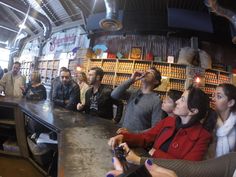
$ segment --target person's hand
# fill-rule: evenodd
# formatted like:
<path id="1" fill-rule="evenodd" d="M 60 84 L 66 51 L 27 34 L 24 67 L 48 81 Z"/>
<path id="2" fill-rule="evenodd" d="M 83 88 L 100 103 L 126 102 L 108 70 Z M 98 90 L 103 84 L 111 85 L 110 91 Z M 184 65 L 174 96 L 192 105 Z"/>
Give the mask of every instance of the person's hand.
<path id="1" fill-rule="evenodd" d="M 20 88 L 23 94 L 24 91 L 25 93 L 25 89 L 26 90 L 24 86 L 21 86 Z"/>
<path id="2" fill-rule="evenodd" d="M 126 156 L 126 160 L 130 163 L 138 165 L 140 165 L 140 163 L 141 157 L 140 157 L 137 155 L 130 149 L 126 143 L 123 143 L 118 146 L 122 147 L 125 152 Z"/>
<path id="3" fill-rule="evenodd" d="M 82 103 L 78 103 L 77 106 L 77 110 L 79 110 L 79 111 L 83 109 L 84 105 Z"/>
<path id="4" fill-rule="evenodd" d="M 155 152 L 157 150 L 154 148 L 153 148 L 148 152 L 152 157 Z"/>
<path id="5" fill-rule="evenodd" d="M 113 177 L 121 175 L 123 172 L 123 168 L 120 162 L 117 158 L 118 157 L 113 157 L 112 160 L 112 162 L 114 166 L 115 170 L 113 170 L 109 171 L 106 175 L 108 177 Z"/>
<path id="6" fill-rule="evenodd" d="M 113 117 L 112 121 L 114 124 L 118 124 L 120 122 L 118 121 L 114 118 Z"/>
<path id="7" fill-rule="evenodd" d="M 141 71 L 136 71 L 132 74 L 131 79 L 134 83 L 135 82 L 143 78 L 144 76 L 145 78 L 145 72 Z"/>
<path id="8" fill-rule="evenodd" d="M 109 139 L 108 143 L 109 147 L 110 145 L 111 147 L 114 151 L 114 148 L 123 142 L 123 135 L 118 135 L 116 136 L 115 136 Z"/>
<path id="9" fill-rule="evenodd" d="M 145 166 L 151 175 L 153 177 L 177 177 L 177 175 L 172 171 L 162 167 L 160 167 L 152 162 L 151 160 L 147 159 L 145 163 Z M 121 164 L 119 160 L 115 157 L 114 156 L 112 160 L 115 170 L 113 170 L 109 171 L 106 175 L 106 177 L 116 177 L 122 174 L 123 173 L 123 169 Z"/>
<path id="10" fill-rule="evenodd" d="M 120 128 L 115 132 L 118 134 L 125 133 L 129 133 L 129 130 L 126 128 Z"/>
<path id="11" fill-rule="evenodd" d="M 149 159 L 145 161 L 145 165 L 147 169 L 151 175 L 153 177 L 177 177 L 177 176 L 174 171 L 161 167 L 155 164 L 153 164 L 153 162 Z"/>

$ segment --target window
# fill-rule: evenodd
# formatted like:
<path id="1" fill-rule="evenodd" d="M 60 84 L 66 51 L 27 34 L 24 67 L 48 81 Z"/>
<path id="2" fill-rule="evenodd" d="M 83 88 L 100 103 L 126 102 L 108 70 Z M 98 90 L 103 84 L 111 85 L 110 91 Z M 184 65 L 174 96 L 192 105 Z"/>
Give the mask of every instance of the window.
<path id="1" fill-rule="evenodd" d="M 9 60 L 10 50 L 9 49 L 1 48 L 0 49 L 0 65 L 2 69 L 7 68 L 8 68 L 8 64 Z"/>

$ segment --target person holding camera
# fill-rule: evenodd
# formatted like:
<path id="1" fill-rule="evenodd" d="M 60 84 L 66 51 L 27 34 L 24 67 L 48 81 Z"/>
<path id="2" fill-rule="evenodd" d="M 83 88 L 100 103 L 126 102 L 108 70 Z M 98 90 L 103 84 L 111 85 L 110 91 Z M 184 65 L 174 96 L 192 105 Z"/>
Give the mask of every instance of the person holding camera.
<path id="1" fill-rule="evenodd" d="M 217 116 L 215 112 L 210 109 L 209 97 L 200 89 L 195 87 L 191 87 L 185 91 L 180 99 L 176 101 L 176 106 L 174 110 L 174 114 L 178 117 L 174 118 L 172 117 L 167 117 L 159 122 L 152 128 L 144 132 L 140 133 L 122 133 L 118 135 L 111 138 L 108 143 L 113 149 L 117 146 L 122 146 L 126 154 L 127 154 L 126 159 L 128 162 L 139 165 L 142 162 L 143 158 L 138 155 L 128 147 L 142 148 L 146 149 L 148 152 L 147 156 L 150 156 L 154 158 L 177 159 L 182 159 L 196 161 L 202 160 L 208 148 L 210 142 L 212 138 L 212 132 L 215 126 Z"/>
<path id="2" fill-rule="evenodd" d="M 139 132 L 148 129 L 152 127 L 161 120 L 162 114 L 161 106 L 161 102 L 160 98 L 158 94 L 153 90 L 161 84 L 161 74 L 154 66 L 145 72 L 140 71 L 136 71 L 132 74 L 131 78 L 126 81 L 122 84 L 115 88 L 111 94 L 111 97 L 115 99 L 122 99 L 127 101 L 126 109 L 123 123 L 122 127 L 116 132 L 118 133 L 130 131 L 131 132 Z M 129 89 L 129 87 L 141 79 L 141 89 Z"/>
<path id="3" fill-rule="evenodd" d="M 112 157 L 112 162 L 114 166 L 114 170 L 109 171 L 105 177 L 131 177 L 139 176 L 137 177 L 143 176 L 148 177 L 146 176 L 157 177 L 213 177 L 236 177 L 236 152 L 231 152 L 220 157 L 212 159 L 201 161 L 191 161 L 172 159 L 173 160 L 163 159 L 148 159 L 144 161 L 145 168 L 143 165 L 139 166 L 134 169 L 129 169 L 125 171 L 120 160 L 116 157 Z"/>

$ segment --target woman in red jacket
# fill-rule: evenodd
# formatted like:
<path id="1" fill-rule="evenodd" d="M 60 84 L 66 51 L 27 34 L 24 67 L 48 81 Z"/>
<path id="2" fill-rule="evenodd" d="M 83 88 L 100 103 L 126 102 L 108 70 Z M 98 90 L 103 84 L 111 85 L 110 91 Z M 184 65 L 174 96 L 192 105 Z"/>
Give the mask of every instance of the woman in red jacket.
<path id="1" fill-rule="evenodd" d="M 118 145 L 122 146 L 126 153 L 127 154 L 126 159 L 130 162 L 136 164 L 140 164 L 142 158 L 138 156 L 132 151 L 128 147 L 138 147 L 147 148 L 153 145 L 149 153 L 152 157 L 157 158 L 178 159 L 182 159 L 195 161 L 202 160 L 210 142 L 212 137 L 211 132 L 215 126 L 216 116 L 214 112 L 210 110 L 209 105 L 209 98 L 200 88 L 191 87 L 185 91 L 180 99 L 176 101 L 176 107 L 174 110 L 174 114 L 178 116 L 178 118 L 168 117 L 156 124 L 156 126 L 144 132 L 136 134 L 132 133 L 123 133 L 111 138 L 108 143 L 114 149 Z M 203 119 L 203 124 L 199 122 Z"/>

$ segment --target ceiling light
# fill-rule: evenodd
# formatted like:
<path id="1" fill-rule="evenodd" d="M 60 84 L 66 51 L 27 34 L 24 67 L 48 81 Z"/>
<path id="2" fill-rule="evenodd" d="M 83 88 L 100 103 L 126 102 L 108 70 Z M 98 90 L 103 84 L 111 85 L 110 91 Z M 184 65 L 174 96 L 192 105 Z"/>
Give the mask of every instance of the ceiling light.
<path id="1" fill-rule="evenodd" d="M 19 24 L 19 28 L 24 29 L 27 27 L 23 24 Z"/>

